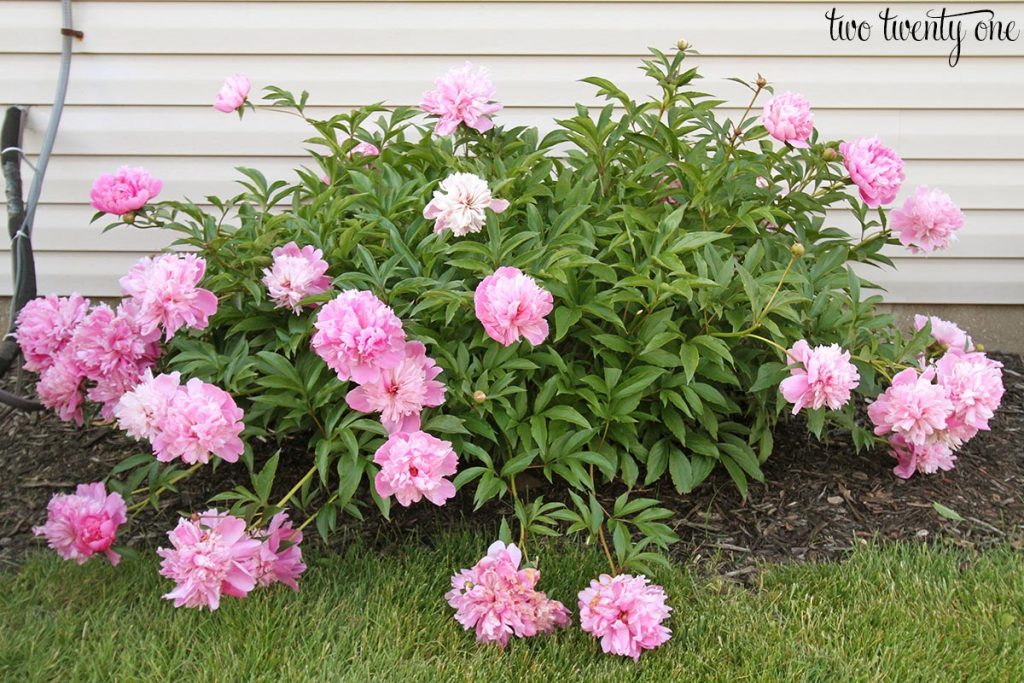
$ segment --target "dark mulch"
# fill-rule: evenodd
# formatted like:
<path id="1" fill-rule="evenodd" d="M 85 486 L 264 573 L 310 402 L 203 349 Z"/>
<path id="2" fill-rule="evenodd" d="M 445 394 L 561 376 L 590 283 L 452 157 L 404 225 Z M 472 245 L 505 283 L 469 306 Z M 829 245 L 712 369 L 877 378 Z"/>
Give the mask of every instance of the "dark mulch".
<path id="1" fill-rule="evenodd" d="M 766 562 L 834 559 L 869 539 L 941 542 L 973 549 L 1007 543 L 1019 547 L 1024 541 L 1024 363 L 1019 355 L 991 354 L 1003 362 L 1006 393 L 990 432 L 981 434 L 960 451 L 956 470 L 904 481 L 891 474 L 894 461 L 881 450 L 857 454 L 845 434 L 832 434 L 823 444 L 808 433 L 799 419 L 784 421 L 775 434 L 776 453 L 765 466 L 765 484 L 752 483 L 745 502 L 724 472 L 717 472 L 695 492 L 681 497 L 668 485 L 642 492 L 659 498 L 678 515 L 671 522 L 683 541 L 672 549 L 676 558 L 733 580 L 746 581 Z M 31 534 L 31 527 L 44 521 L 46 504 L 53 493 L 66 491 L 79 482 L 102 480 L 119 460 L 144 448 L 107 426 L 76 427 L 60 423 L 51 413 L 0 413 L 0 566 L 17 562 L 29 548 L 42 546 Z M 167 497 L 161 512 L 145 512 L 127 540 L 131 544 L 160 541 L 179 511 L 201 510 L 209 496 L 228 487 L 239 470 L 227 466 L 184 483 L 179 494 Z M 471 497 L 461 496 L 440 511 L 428 505 L 396 510 L 389 528 L 403 530 L 438 528 L 463 517 L 490 526 L 502 511 L 497 505 L 473 515 Z M 297 446 L 284 454 L 278 478 L 282 492 L 308 467 L 308 456 Z M 348 533 L 388 538 L 385 523 L 351 524 Z M 934 502 L 954 510 L 963 521 L 950 521 L 935 511 Z M 17 389 L 18 378 L 13 372 L 0 386 Z M 22 392 L 31 383 L 22 378 Z"/>

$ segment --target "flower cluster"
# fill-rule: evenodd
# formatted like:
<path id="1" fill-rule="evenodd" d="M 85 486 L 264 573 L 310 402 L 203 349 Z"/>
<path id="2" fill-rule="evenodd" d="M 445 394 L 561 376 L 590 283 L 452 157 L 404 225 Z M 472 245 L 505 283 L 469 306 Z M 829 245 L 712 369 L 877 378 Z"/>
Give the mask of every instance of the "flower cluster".
<path id="1" fill-rule="evenodd" d="M 868 414 L 874 425 L 876 435 L 889 436 L 890 452 L 899 462 L 894 471 L 899 477 L 908 478 L 915 472 L 929 473 L 952 469 L 955 451 L 980 431 L 989 429 L 989 423 L 1000 403 L 1004 392 L 999 362 L 990 359 L 983 353 L 951 349 L 935 362 L 921 369 L 909 367 L 894 376 L 890 387 L 868 406 Z"/>
<path id="2" fill-rule="evenodd" d="M 207 463 L 212 455 L 229 462 L 236 462 L 245 449 L 239 435 L 244 430 L 243 413 L 228 392 L 193 377 L 182 386 L 179 373 L 163 374 L 155 376 L 148 372 L 139 384 L 121 398 L 114 410 L 119 426 L 128 434 L 136 439 L 145 438 L 151 442 L 158 462 L 170 462 L 179 458 L 186 464 Z"/>
<path id="3" fill-rule="evenodd" d="M 435 80 L 435 89 L 425 93 L 420 106 L 425 112 L 439 116 L 434 129 L 437 135 L 446 136 L 452 134 L 461 123 L 482 133 L 490 130 L 493 126 L 490 116 L 502 109 L 502 105 L 493 101 L 495 89 L 485 68 L 475 70 L 470 62 L 466 62 L 464 66 L 450 69 L 445 75 Z"/>
<path id="4" fill-rule="evenodd" d="M 267 529 L 249 533 L 243 519 L 212 509 L 191 519 L 182 518 L 168 535 L 172 548 L 158 548 L 157 553 L 162 558 L 160 574 L 175 581 L 176 587 L 162 597 L 174 602 L 175 607 L 218 609 L 222 595 L 244 598 L 257 586 L 266 586 L 279 582 L 297 590 L 296 578 L 307 568 L 301 561 L 301 531 L 293 529 L 286 513 L 275 515 Z"/>
<path id="5" fill-rule="evenodd" d="M 26 367 L 41 374 L 36 390 L 42 403 L 56 412 L 62 420 L 83 423 L 85 398 L 100 405 L 100 416 L 111 420 L 119 400 L 139 384 L 156 363 L 161 353 L 159 342 L 162 330 L 168 341 L 182 326 L 203 330 L 217 307 L 216 296 L 197 286 L 205 271 L 205 261 L 195 255 L 165 254 L 155 258 L 142 258 L 120 281 L 125 298 L 114 308 L 104 303 L 89 307 L 89 301 L 76 294 L 64 298 L 51 295 L 28 303 L 19 314 L 15 337 L 26 360 Z"/>
<path id="6" fill-rule="evenodd" d="M 88 484 L 79 484 L 74 494 L 57 494 L 49 500 L 47 521 L 44 525 L 33 528 L 33 534 L 46 537 L 50 549 L 54 549 L 62 558 L 75 560 L 79 564 L 86 562 L 93 554 L 103 553 L 114 566 L 120 561 L 120 555 L 112 550 L 118 529 L 127 520 L 127 509 L 124 501 L 118 493 L 108 493 L 103 482 Z"/>
<path id="7" fill-rule="evenodd" d="M 455 619 L 467 630 L 475 629 L 477 641 L 506 647 L 510 636 L 524 638 L 553 632 L 556 627 L 566 627 L 571 617 L 563 604 L 550 598 L 543 592 L 535 590 L 541 573 L 533 568 L 519 569 L 523 554 L 516 546 L 497 541 L 488 548 L 488 553 L 471 568 L 461 570 L 451 578 L 452 590 L 445 595 L 445 599 L 456 611 Z"/>

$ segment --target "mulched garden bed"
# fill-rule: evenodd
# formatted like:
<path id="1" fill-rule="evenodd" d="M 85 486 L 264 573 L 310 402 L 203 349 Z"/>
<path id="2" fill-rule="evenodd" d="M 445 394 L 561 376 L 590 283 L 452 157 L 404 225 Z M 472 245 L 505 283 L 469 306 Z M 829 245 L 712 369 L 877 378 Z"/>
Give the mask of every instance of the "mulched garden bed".
<path id="1" fill-rule="evenodd" d="M 671 523 L 683 541 L 672 549 L 676 558 L 732 580 L 747 581 L 763 562 L 833 560 L 867 539 L 943 542 L 974 549 L 1002 543 L 1024 545 L 1024 363 L 1019 355 L 989 354 L 1004 363 L 1005 397 L 989 432 L 981 434 L 960 451 L 956 470 L 904 481 L 890 473 L 895 462 L 881 450 L 856 454 L 847 436 L 832 434 L 826 444 L 813 439 L 798 418 L 782 422 L 775 435 L 776 453 L 765 466 L 765 484 L 753 483 L 744 502 L 724 472 L 717 472 L 694 493 L 682 497 L 667 485 L 648 491 L 678 513 Z M 0 422 L 0 566 L 16 564 L 29 549 L 44 545 L 32 536 L 30 527 L 44 522 L 47 502 L 53 493 L 67 491 L 77 483 L 100 480 L 120 460 L 145 448 L 108 426 L 77 427 L 62 423 L 50 412 L 27 414 L 2 410 Z M 228 487 L 237 469 L 224 467 L 184 482 L 178 495 L 165 496 L 162 511 L 145 511 L 127 541 L 138 546 L 163 541 L 178 512 L 200 510 L 209 496 Z M 459 496 L 442 510 L 423 505 L 394 511 L 391 527 L 398 530 L 431 530 L 472 514 L 471 496 Z M 277 480 L 284 490 L 308 468 L 301 448 L 283 458 Z M 384 522 L 371 510 L 366 523 L 353 523 L 349 533 L 387 538 Z M 0 386 L 28 393 L 31 380 L 12 371 Z M 502 507 L 494 505 L 472 516 L 474 523 L 493 524 Z M 956 512 L 963 521 L 952 521 L 935 511 L 935 502 Z"/>

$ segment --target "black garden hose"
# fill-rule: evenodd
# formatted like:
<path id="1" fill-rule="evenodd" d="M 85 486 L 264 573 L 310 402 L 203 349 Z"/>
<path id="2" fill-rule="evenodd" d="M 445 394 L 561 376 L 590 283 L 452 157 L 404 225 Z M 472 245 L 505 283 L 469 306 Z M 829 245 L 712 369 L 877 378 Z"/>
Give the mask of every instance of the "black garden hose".
<path id="1" fill-rule="evenodd" d="M 25 233 L 19 234 L 25 225 L 26 209 L 23 199 L 21 170 L 21 137 L 25 112 L 19 107 L 9 107 L 6 112 L 0 136 L 0 162 L 4 178 L 8 220 L 8 231 L 11 239 L 12 269 L 14 281 L 10 311 L 12 316 L 8 326 L 7 334 L 0 343 L 0 377 L 8 371 L 19 354 L 19 347 L 12 337 L 15 327 L 15 316 L 25 303 L 36 296 L 36 277 L 30 236 Z"/>

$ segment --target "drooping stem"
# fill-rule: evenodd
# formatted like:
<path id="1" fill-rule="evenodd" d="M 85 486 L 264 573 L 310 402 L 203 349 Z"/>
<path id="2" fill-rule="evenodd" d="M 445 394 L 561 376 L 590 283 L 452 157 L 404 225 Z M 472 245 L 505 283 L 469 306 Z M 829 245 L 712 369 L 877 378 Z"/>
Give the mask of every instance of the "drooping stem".
<path id="1" fill-rule="evenodd" d="M 520 518 L 519 523 L 519 548 L 523 555 L 524 560 L 528 561 L 528 556 L 526 544 L 526 535 L 527 531 L 524 523 Z M 517 492 L 515 481 L 515 475 L 513 474 L 510 478 L 510 489 L 514 502 L 514 507 L 517 507 L 521 505 Z"/>
<path id="2" fill-rule="evenodd" d="M 168 482 L 161 486 L 150 496 L 145 499 L 134 504 L 128 508 L 128 512 L 134 513 L 144 508 L 151 498 L 158 498 L 167 488 L 188 477 L 202 467 L 203 463 L 196 463 L 195 465 L 171 478 Z M 131 494 L 136 495 L 149 489 L 146 487 L 142 487 L 133 491 Z"/>
<path id="3" fill-rule="evenodd" d="M 598 529 L 599 540 L 610 567 L 612 576 L 616 575 L 618 571 L 604 534 L 603 523 Z"/>
<path id="4" fill-rule="evenodd" d="M 317 471 L 317 466 L 314 464 L 307 472 L 284 496 L 281 500 L 274 506 L 278 508 L 283 508 L 287 503 L 296 493 Z"/>

